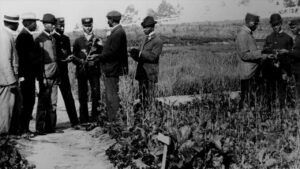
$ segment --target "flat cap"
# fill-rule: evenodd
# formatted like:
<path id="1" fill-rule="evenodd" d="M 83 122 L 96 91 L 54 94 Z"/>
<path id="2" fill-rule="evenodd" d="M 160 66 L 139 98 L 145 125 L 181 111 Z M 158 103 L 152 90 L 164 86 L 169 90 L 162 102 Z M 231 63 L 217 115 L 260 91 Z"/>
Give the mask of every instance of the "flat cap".
<path id="1" fill-rule="evenodd" d="M 64 25 L 65 24 L 65 20 L 64 17 L 57 17 L 56 20 L 56 24 L 59 25 Z"/>
<path id="2" fill-rule="evenodd" d="M 27 12 L 29 13 L 25 13 L 21 15 L 21 18 L 24 20 L 40 20 L 38 19 L 37 19 L 36 14 L 31 12 Z"/>
<path id="3" fill-rule="evenodd" d="M 106 16 L 108 19 L 113 19 L 111 20 L 115 21 L 119 22 L 121 19 L 122 14 L 119 12 L 115 10 L 108 12 Z"/>
<path id="4" fill-rule="evenodd" d="M 246 22 L 252 21 L 257 22 L 259 22 L 259 16 L 255 15 L 256 14 L 247 13 L 245 19 Z"/>
<path id="5" fill-rule="evenodd" d="M 13 14 L 9 14 L 11 15 L 4 15 L 4 16 L 3 20 L 7 22 L 16 23 L 20 22 L 19 21 L 19 15 Z"/>
<path id="6" fill-rule="evenodd" d="M 282 19 L 280 15 L 281 14 L 275 13 L 271 15 L 270 18 L 270 24 L 273 26 L 277 25 L 282 23 Z"/>
<path id="7" fill-rule="evenodd" d="M 298 19 L 293 19 L 289 22 L 289 26 L 292 27 L 299 25 L 300 25 L 300 18 L 296 18 Z"/>
<path id="8" fill-rule="evenodd" d="M 92 26 L 93 22 L 93 18 L 91 17 L 84 17 L 86 18 L 82 18 L 81 22 L 82 20 L 82 25 L 87 26 Z"/>
<path id="9" fill-rule="evenodd" d="M 56 23 L 56 19 L 54 15 L 49 13 L 45 14 L 43 16 L 42 22 L 44 23 L 48 23 L 55 24 Z"/>
<path id="10" fill-rule="evenodd" d="M 157 22 L 157 20 L 156 22 L 152 16 L 146 16 L 143 20 L 142 24 L 141 22 L 142 27 L 153 27 Z"/>

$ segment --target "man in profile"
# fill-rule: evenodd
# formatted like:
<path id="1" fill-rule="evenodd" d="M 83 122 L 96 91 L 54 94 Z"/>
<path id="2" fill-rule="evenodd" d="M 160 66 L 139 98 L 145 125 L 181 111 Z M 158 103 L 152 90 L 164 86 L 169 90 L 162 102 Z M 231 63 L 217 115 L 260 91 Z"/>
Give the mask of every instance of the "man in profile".
<path id="1" fill-rule="evenodd" d="M 15 48 L 14 35 L 19 25 L 19 15 L 4 15 L 4 26 L 0 30 L 0 89 L 0 135 L 4 134 L 8 134 L 11 130 L 12 125 L 20 125 L 16 123 L 11 124 L 13 113 L 14 108 L 18 90 L 18 62 L 17 53 Z M 17 129 L 17 126 L 12 126 L 16 129 Z M 17 132 L 15 129 L 13 132 Z M 16 133 L 10 133 L 13 134 L 18 134 Z"/>
<path id="2" fill-rule="evenodd" d="M 20 86 L 23 99 L 20 121 L 21 123 L 21 134 L 30 134 L 29 125 L 30 121 L 32 118 L 32 113 L 35 102 L 35 81 L 37 77 L 37 74 L 39 66 L 39 60 L 35 46 L 34 39 L 32 33 L 36 30 L 37 26 L 36 22 L 37 20 L 35 13 L 25 13 L 22 17 L 22 22 L 23 26 L 24 26 L 22 30 L 19 34 L 16 40 L 16 48 L 18 53 L 19 59 L 19 76 L 22 81 L 20 82 Z"/>
<path id="3" fill-rule="evenodd" d="M 60 74 L 60 79 L 59 88 L 61 92 L 65 105 L 67 113 L 69 117 L 71 125 L 73 128 L 78 129 L 79 120 L 78 120 L 74 99 L 71 90 L 70 79 L 69 81 L 68 70 L 68 63 L 71 61 L 67 59 L 72 53 L 71 52 L 71 48 L 70 41 L 69 37 L 64 34 L 65 23 L 65 19 L 61 17 L 55 19 L 58 21 L 56 23 L 56 27 L 53 36 L 55 38 L 56 44 L 57 62 Z"/>
<path id="4" fill-rule="evenodd" d="M 120 24 L 121 17 L 121 13 L 117 11 L 112 11 L 107 14 L 107 18 L 108 24 L 111 29 L 108 33 L 107 39 L 105 43 L 103 48 L 103 52 L 99 55 L 92 55 L 88 60 L 93 60 L 100 61 L 101 68 L 105 75 L 104 82 L 105 86 L 106 98 L 107 114 L 109 123 L 113 123 L 117 121 L 117 115 L 120 105 L 120 99 L 118 94 L 119 90 L 119 77 L 128 73 L 128 64 L 127 43 L 127 39 L 126 34 L 123 28 Z"/>
<path id="5" fill-rule="evenodd" d="M 266 58 L 266 55 L 262 55 L 260 50 L 258 50 L 256 42 L 253 36 L 253 32 L 256 30 L 259 23 L 259 16 L 253 14 L 247 13 L 245 19 L 245 25 L 241 27 L 240 31 L 238 33 L 236 38 L 237 52 L 240 59 L 240 67 L 241 97 L 239 107 L 242 110 L 246 105 L 250 108 L 255 106 L 255 100 L 254 95 L 256 91 L 256 81 L 258 73 L 258 68 L 262 58 L 263 59 Z"/>

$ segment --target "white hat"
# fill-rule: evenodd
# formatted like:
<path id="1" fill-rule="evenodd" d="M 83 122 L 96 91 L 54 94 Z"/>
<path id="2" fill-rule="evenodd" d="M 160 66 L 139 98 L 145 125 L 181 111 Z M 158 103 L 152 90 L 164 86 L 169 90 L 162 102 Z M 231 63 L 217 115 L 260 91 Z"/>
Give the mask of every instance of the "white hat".
<path id="1" fill-rule="evenodd" d="M 3 20 L 8 22 L 17 23 L 19 22 L 19 15 L 4 15 L 4 16 Z"/>
<path id="2" fill-rule="evenodd" d="M 26 13 L 22 14 L 22 17 L 20 17 L 24 20 L 40 20 L 38 19 L 37 19 L 36 14 L 31 12 Z"/>

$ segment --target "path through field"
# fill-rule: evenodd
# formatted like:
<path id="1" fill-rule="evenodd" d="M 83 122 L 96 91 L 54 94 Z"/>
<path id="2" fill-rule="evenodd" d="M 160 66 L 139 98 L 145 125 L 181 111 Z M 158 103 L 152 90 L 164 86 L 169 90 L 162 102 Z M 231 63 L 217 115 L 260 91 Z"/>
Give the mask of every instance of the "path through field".
<path id="1" fill-rule="evenodd" d="M 30 163 L 35 165 L 37 169 L 109 169 L 113 168 L 112 164 L 108 161 L 106 156 L 105 151 L 110 145 L 114 143 L 114 140 L 111 140 L 107 134 L 103 134 L 101 128 L 96 128 L 90 132 L 79 130 L 75 130 L 69 127 L 68 118 L 64 106 L 64 104 L 61 97 L 59 95 L 58 108 L 58 128 L 62 129 L 63 133 L 50 134 L 43 136 L 38 136 L 29 140 L 23 139 L 18 141 L 21 154 L 25 155 L 26 158 Z M 32 130 L 34 130 L 35 120 L 31 125 Z"/>

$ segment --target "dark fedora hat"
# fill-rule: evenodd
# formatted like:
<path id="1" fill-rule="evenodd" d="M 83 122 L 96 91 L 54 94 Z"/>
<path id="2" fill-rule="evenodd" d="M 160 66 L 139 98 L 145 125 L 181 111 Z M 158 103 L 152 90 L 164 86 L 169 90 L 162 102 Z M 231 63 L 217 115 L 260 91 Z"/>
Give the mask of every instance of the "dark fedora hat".
<path id="1" fill-rule="evenodd" d="M 50 23 L 55 24 L 56 23 L 56 19 L 54 15 L 49 13 L 45 14 L 43 16 L 42 22 L 45 23 Z"/>
<path id="2" fill-rule="evenodd" d="M 144 18 L 142 24 L 141 22 L 142 27 L 153 27 L 157 22 L 157 20 L 156 22 L 152 16 L 148 16 Z"/>
<path id="3" fill-rule="evenodd" d="M 281 14 L 275 13 L 271 15 L 270 18 L 270 24 L 273 26 L 275 26 L 282 23 L 282 19 L 280 15 Z"/>

